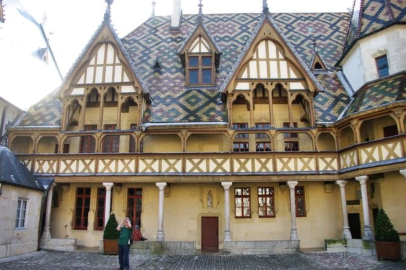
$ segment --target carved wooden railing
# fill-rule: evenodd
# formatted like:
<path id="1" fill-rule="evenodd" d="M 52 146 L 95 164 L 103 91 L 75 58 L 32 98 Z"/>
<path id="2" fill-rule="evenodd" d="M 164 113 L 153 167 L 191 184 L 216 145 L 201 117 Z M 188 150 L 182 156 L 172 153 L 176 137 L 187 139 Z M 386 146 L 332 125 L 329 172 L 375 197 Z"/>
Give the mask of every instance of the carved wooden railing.
<path id="1" fill-rule="evenodd" d="M 303 174 L 339 173 L 354 169 L 381 165 L 386 162 L 404 162 L 404 148 L 405 142 L 404 135 L 356 145 L 337 152 L 283 152 L 239 153 L 164 153 L 160 154 L 154 153 L 92 154 L 42 154 L 16 155 L 30 171 L 38 175 L 106 175 L 113 174 L 118 175 L 133 174 L 145 175 L 152 174 L 180 174 L 184 175 L 205 174 L 233 174 L 237 175 L 246 174 L 269 174 L 273 175 L 298 173 Z"/>

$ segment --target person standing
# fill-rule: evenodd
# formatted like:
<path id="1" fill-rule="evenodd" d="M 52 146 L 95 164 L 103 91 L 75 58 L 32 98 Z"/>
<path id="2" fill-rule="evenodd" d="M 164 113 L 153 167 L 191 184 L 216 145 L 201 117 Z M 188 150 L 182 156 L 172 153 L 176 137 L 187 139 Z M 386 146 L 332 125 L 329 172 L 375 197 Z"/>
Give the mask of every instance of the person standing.
<path id="1" fill-rule="evenodd" d="M 118 243 L 119 247 L 119 262 L 120 266 L 118 270 L 129 270 L 129 256 L 130 244 L 130 240 L 132 233 L 132 227 L 130 221 L 128 217 L 127 217 L 118 225 L 117 230 L 120 231 L 120 235 Z"/>

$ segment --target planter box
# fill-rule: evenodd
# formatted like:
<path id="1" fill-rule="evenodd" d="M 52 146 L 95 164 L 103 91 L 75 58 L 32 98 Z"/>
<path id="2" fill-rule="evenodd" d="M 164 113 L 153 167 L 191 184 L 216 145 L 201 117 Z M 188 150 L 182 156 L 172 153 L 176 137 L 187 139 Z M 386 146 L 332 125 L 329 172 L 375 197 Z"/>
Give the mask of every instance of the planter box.
<path id="1" fill-rule="evenodd" d="M 381 242 L 375 241 L 376 247 L 376 251 L 378 259 L 378 260 L 382 259 L 386 259 L 395 261 L 401 259 L 401 255 L 400 242 Z"/>
<path id="2" fill-rule="evenodd" d="M 118 253 L 118 239 L 105 239 L 103 240 L 104 246 L 104 254 L 113 255 L 117 255 Z"/>

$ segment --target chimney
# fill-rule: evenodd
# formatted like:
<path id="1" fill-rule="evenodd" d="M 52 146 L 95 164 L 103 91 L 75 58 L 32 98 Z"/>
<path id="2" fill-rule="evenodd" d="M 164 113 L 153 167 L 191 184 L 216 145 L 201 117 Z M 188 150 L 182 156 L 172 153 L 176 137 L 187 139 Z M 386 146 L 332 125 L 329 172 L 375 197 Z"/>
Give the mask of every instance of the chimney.
<path id="1" fill-rule="evenodd" d="M 173 10 L 171 18 L 171 30 L 179 30 L 180 28 L 180 22 L 182 13 L 181 6 L 181 0 L 173 0 Z"/>

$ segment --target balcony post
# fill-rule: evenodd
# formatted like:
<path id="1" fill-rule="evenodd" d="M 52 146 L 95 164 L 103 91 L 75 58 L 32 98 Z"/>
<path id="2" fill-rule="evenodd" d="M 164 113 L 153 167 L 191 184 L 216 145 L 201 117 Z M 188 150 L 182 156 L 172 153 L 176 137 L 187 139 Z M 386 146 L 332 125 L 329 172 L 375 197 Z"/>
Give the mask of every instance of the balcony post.
<path id="1" fill-rule="evenodd" d="M 111 190 L 114 185 L 114 183 L 103 183 L 103 186 L 107 187 L 106 188 L 106 201 L 105 205 L 104 222 L 104 226 L 106 226 L 108 220 L 110 215 L 111 209 Z"/>
<path id="2" fill-rule="evenodd" d="M 287 183 L 290 189 L 290 196 L 291 216 L 291 225 L 290 240 L 299 240 L 299 239 L 296 226 L 296 213 L 295 194 L 295 188 L 298 183 L 297 181 L 288 181 Z"/>
<path id="3" fill-rule="evenodd" d="M 345 187 L 348 182 L 344 180 L 339 180 L 335 182 L 340 186 L 341 197 L 341 201 L 343 218 L 343 232 L 342 237 L 345 239 L 352 239 L 352 237 L 348 223 L 348 219 L 346 202 Z"/>
<path id="4" fill-rule="evenodd" d="M 166 182 L 162 182 L 160 183 L 156 183 L 156 185 L 159 189 L 159 202 L 158 221 L 158 226 L 157 241 L 164 241 L 163 219 L 164 213 L 163 209 L 164 207 L 164 190 L 167 185 L 167 183 Z"/>
<path id="5" fill-rule="evenodd" d="M 374 239 L 370 224 L 369 212 L 368 199 L 366 183 L 369 178 L 368 176 L 358 176 L 360 177 L 355 177 L 356 180 L 360 182 L 361 188 L 362 203 L 363 207 L 364 227 L 363 239 L 366 240 L 374 240 Z"/>
<path id="6" fill-rule="evenodd" d="M 231 185 L 232 187 L 232 182 L 223 182 L 220 184 L 224 187 L 224 191 L 225 217 L 225 225 L 224 238 L 224 242 L 228 242 L 231 241 L 230 226 L 230 205 L 229 192 Z"/>

